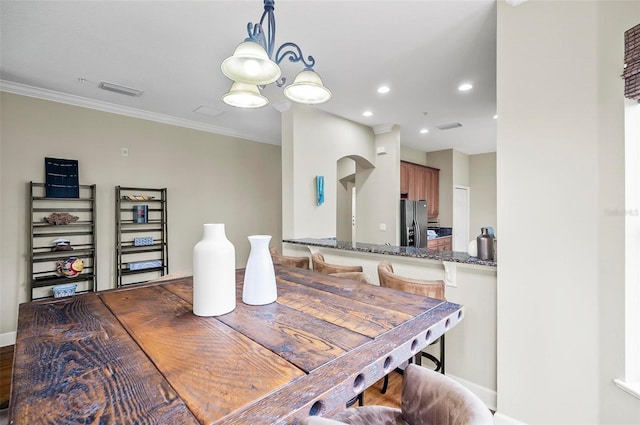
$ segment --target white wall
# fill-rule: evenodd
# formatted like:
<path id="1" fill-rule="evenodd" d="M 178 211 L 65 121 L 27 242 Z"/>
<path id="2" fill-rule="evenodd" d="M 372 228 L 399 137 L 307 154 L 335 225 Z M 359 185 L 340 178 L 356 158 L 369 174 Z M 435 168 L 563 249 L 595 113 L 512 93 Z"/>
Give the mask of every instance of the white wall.
<path id="1" fill-rule="evenodd" d="M 4 219 L 0 224 L 0 335 L 11 334 L 16 328 L 18 304 L 28 300 L 27 270 L 28 265 L 27 186 L 29 181 L 44 182 L 44 156 L 79 160 L 80 184 L 97 184 L 97 230 L 99 266 L 98 289 L 114 288 L 115 229 L 114 199 L 116 185 L 139 187 L 168 187 L 169 264 L 171 273 L 191 273 L 193 245 L 202 237 L 202 223 L 225 222 L 227 236 L 236 247 L 236 266 L 244 267 L 250 248 L 247 236 L 253 234 L 272 234 L 275 246 L 281 246 L 281 151 L 279 147 L 82 108 L 5 93 L 1 93 L 0 140 L 0 186 L 2 193 L 0 213 Z M 129 147 L 129 157 L 121 157 L 121 147 Z M 12 344 L 11 339 L 1 338 L 0 343 Z"/>
<path id="2" fill-rule="evenodd" d="M 501 1 L 498 6 L 497 61 L 498 137 L 497 152 L 498 212 L 500 271 L 498 278 L 498 417 L 509 417 L 531 424 L 640 423 L 640 401 L 616 388 L 611 380 L 623 374 L 624 284 L 624 219 L 605 211 L 624 210 L 623 149 L 623 84 L 620 77 L 623 61 L 623 31 L 640 22 L 640 3 L 636 1 L 528 1 L 514 8 Z"/>

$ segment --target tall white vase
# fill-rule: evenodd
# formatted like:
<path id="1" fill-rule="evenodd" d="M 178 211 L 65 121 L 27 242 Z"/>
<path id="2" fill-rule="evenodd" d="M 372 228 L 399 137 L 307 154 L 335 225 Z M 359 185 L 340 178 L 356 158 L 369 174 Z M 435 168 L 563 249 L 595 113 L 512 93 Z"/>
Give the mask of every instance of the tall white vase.
<path id="1" fill-rule="evenodd" d="M 236 284 L 235 261 L 235 249 L 232 243 L 226 237 L 224 224 L 204 224 L 203 237 L 195 246 L 193 252 L 193 313 L 198 316 L 216 316 L 225 314 L 234 310 L 236 306 Z"/>
<path id="2" fill-rule="evenodd" d="M 276 301 L 277 297 L 277 291 L 274 268 L 271 256 L 269 251 L 270 235 L 253 235 L 248 237 L 251 245 L 250 253 L 245 271 L 242 301 L 247 304 L 254 305 L 265 305 Z"/>

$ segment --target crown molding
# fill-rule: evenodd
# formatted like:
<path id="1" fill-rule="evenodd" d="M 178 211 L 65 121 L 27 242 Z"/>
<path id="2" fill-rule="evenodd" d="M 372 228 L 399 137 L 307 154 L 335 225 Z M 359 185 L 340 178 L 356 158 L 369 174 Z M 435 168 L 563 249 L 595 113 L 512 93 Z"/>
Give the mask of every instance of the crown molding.
<path id="1" fill-rule="evenodd" d="M 279 141 L 262 138 L 236 131 L 231 129 L 184 119 L 124 106 L 63 93 L 4 80 L 0 80 L 0 91 L 36 98 L 116 114 L 181 127 L 227 136 L 239 138 L 261 143 L 276 145 L 280 145 Z"/>
<path id="2" fill-rule="evenodd" d="M 383 124 L 381 125 L 377 125 L 373 127 L 374 134 L 377 135 L 388 133 L 392 131 L 394 126 L 394 124 Z"/>

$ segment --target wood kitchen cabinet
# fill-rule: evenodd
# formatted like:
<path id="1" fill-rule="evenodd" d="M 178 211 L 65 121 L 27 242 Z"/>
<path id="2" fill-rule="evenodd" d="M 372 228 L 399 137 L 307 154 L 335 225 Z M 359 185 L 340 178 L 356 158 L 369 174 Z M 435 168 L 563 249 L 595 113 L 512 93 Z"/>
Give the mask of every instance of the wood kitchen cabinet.
<path id="1" fill-rule="evenodd" d="M 438 217 L 439 213 L 439 170 L 434 168 L 426 167 L 426 177 L 427 209 L 427 213 L 428 217 L 432 218 Z"/>
<path id="2" fill-rule="evenodd" d="M 410 183 L 409 184 L 411 171 L 412 168 L 410 163 L 405 162 L 401 162 L 400 166 L 401 170 L 400 187 L 401 199 L 404 195 L 408 200 L 409 189 Z"/>
<path id="3" fill-rule="evenodd" d="M 427 200 L 428 218 L 437 217 L 439 212 L 439 169 L 424 166 L 403 161 L 401 161 L 401 169 L 400 188 L 401 198 L 411 200 Z"/>

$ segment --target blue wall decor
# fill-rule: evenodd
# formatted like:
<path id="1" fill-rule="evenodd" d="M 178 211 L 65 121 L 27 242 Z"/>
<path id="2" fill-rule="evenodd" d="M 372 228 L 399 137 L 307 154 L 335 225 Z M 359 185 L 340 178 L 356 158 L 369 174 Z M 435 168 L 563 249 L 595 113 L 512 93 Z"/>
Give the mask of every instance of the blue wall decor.
<path id="1" fill-rule="evenodd" d="M 324 177 L 322 176 L 317 176 L 316 179 L 316 185 L 317 201 L 317 205 L 319 206 L 323 204 L 324 200 Z"/>

